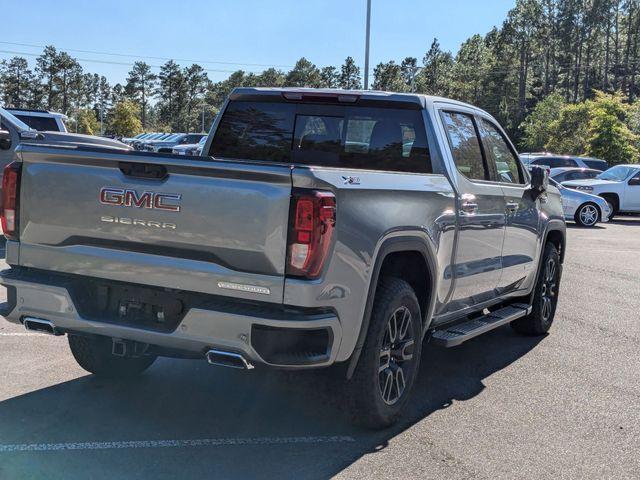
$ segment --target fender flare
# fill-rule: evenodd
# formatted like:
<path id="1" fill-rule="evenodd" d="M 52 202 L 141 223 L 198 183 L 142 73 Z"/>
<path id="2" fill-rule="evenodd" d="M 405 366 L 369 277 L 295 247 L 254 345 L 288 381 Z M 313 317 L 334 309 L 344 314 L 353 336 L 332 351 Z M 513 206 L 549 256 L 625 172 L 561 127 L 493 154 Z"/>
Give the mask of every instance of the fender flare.
<path id="1" fill-rule="evenodd" d="M 415 251 L 419 252 L 425 260 L 429 274 L 429 284 L 431 292 L 427 292 L 428 298 L 426 312 L 422 312 L 424 325 L 423 336 L 427 329 L 432 317 L 435 304 L 437 288 L 437 278 L 435 274 L 437 270 L 437 262 L 433 248 L 425 238 L 426 234 L 421 231 L 415 234 L 405 233 L 389 237 L 382 241 L 378 249 L 369 281 L 368 293 L 358 339 L 348 363 L 346 378 L 351 379 L 357 365 L 368 331 L 378 282 L 382 266 L 387 256 L 393 253 Z"/>
<path id="2" fill-rule="evenodd" d="M 562 268 L 566 249 L 566 224 L 564 220 L 556 219 L 552 219 L 547 224 L 540 247 L 540 256 L 539 256 L 535 280 L 536 283 L 542 270 L 542 258 L 549 234 L 554 231 L 559 231 L 562 235 L 562 241 L 561 243 L 562 247 L 560 252 L 560 268 Z M 528 304 L 532 304 L 535 293 L 535 282 L 528 296 L 529 300 Z"/>

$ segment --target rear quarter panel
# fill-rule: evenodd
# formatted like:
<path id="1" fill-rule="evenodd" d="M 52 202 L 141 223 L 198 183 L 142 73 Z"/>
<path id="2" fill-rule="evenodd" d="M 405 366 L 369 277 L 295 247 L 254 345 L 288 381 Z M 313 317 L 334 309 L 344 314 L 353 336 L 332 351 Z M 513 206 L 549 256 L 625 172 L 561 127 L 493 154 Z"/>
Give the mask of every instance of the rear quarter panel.
<path id="1" fill-rule="evenodd" d="M 444 280 L 444 270 L 449 264 L 455 236 L 455 198 L 450 182 L 441 174 L 412 174 L 356 170 L 348 171 L 331 168 L 295 168 L 292 175 L 293 187 L 329 190 L 335 194 L 337 202 L 335 244 L 322 276 L 320 280 L 310 281 L 287 278 L 285 282 L 284 303 L 290 305 L 331 308 L 337 312 L 344 333 L 337 360 L 343 361 L 349 358 L 356 344 L 363 319 L 373 270 L 380 247 L 386 240 L 395 236 L 415 237 L 426 243 L 434 254 L 437 272 L 433 272 L 436 282 L 434 289 L 438 301 L 443 302 L 450 290 L 450 280 Z M 354 182 L 348 183 L 349 176 Z"/>

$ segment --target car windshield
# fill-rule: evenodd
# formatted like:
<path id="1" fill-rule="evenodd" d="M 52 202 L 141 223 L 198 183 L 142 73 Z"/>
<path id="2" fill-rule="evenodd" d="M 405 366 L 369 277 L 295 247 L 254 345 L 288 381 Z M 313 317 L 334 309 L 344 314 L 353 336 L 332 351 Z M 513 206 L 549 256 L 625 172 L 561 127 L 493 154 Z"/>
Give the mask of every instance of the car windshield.
<path id="1" fill-rule="evenodd" d="M 625 166 L 615 166 L 598 175 L 597 178 L 603 180 L 618 181 L 622 181 L 629 177 L 638 170 L 636 168 Z"/>
<path id="2" fill-rule="evenodd" d="M 198 143 L 198 145 L 204 145 L 206 143 L 207 137 L 208 136 L 203 136 L 205 137 L 202 137 Z"/>

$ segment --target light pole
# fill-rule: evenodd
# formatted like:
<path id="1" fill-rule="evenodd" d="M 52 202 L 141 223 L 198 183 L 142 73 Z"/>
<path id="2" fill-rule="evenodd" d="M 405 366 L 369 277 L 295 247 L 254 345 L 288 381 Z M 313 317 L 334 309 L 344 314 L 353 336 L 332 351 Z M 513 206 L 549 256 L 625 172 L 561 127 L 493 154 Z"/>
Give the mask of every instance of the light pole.
<path id="1" fill-rule="evenodd" d="M 368 88 L 369 64 L 369 54 L 370 32 L 370 27 L 371 5 L 371 0 L 367 0 L 366 28 L 365 58 L 364 87 L 366 91 Z"/>

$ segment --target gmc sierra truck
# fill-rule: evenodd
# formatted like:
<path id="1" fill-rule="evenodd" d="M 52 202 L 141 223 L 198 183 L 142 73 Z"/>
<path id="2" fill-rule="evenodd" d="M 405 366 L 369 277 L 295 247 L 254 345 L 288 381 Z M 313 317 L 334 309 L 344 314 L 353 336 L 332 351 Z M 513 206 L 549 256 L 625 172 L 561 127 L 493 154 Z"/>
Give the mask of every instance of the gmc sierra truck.
<path id="1" fill-rule="evenodd" d="M 544 335 L 554 319 L 565 246 L 565 223 L 559 192 L 549 184 L 545 169 L 526 170 L 498 122 L 482 110 L 457 101 L 420 95 L 365 91 L 240 88 L 233 91 L 213 124 L 201 157 L 23 143 L 4 172 L 2 215 L 8 269 L 0 275 L 8 297 L 1 314 L 31 331 L 67 336 L 72 354 L 83 368 L 99 376 L 138 375 L 160 356 L 205 359 L 211 364 L 248 370 L 257 367 L 296 369 L 330 367 L 344 376 L 345 399 L 358 422 L 374 427 L 388 426 L 398 418 L 416 379 L 423 341 L 449 348 L 508 323 L 522 335 Z"/>

